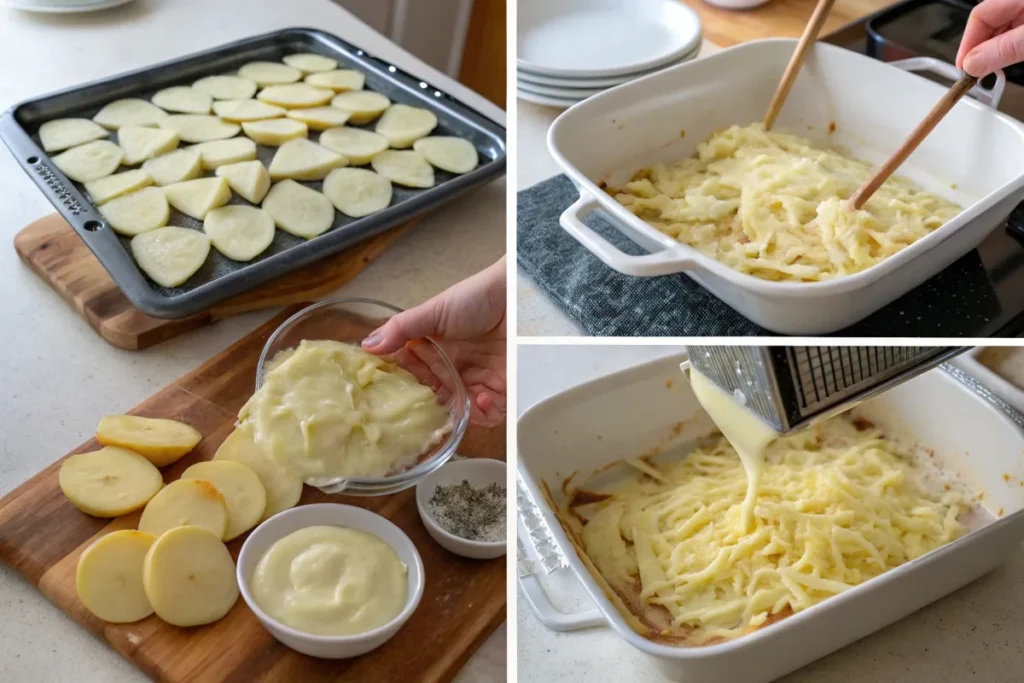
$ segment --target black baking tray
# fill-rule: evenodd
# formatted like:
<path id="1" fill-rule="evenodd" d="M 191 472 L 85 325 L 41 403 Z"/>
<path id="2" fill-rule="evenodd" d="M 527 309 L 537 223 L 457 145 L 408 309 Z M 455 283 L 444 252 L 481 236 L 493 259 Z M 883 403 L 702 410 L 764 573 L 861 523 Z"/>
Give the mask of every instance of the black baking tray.
<path id="1" fill-rule="evenodd" d="M 135 307 L 157 318 L 180 318 L 192 315 L 433 209 L 471 189 L 503 176 L 506 168 L 505 128 L 442 90 L 329 33 L 309 28 L 286 28 L 21 102 L 0 115 L 0 135 L 24 170 L 78 234 Z M 87 197 L 83 187 L 65 177 L 42 149 L 36 134 L 41 123 L 64 116 L 90 118 L 106 103 L 124 97 L 150 98 L 157 90 L 175 85 L 187 85 L 204 76 L 234 72 L 244 63 L 255 60 L 277 61 L 292 52 L 312 52 L 335 58 L 343 68 L 356 68 L 366 73 L 366 89 L 383 93 L 393 101 L 426 108 L 434 112 L 440 122 L 433 134 L 458 136 L 469 140 L 477 149 L 481 164 L 472 172 L 459 176 L 435 169 L 436 186 L 418 190 L 395 185 L 391 207 L 381 212 L 356 220 L 336 212 L 332 229 L 308 241 L 278 230 L 269 249 L 247 264 L 230 260 L 213 249 L 201 269 L 180 287 L 165 288 L 146 278 L 132 257 L 128 238 L 116 235 Z M 201 229 L 201 222 L 172 209 L 169 225 Z M 267 166 L 276 148 L 258 145 L 258 158 Z M 322 181 L 302 183 L 319 191 Z M 232 204 L 248 204 L 233 194 Z M 310 131 L 310 140 L 318 140 L 318 132 Z"/>

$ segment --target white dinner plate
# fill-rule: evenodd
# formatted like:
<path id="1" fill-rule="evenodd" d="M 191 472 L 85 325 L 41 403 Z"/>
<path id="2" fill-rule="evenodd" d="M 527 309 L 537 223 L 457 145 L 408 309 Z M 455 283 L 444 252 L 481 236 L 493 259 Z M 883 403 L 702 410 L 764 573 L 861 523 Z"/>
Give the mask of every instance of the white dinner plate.
<path id="1" fill-rule="evenodd" d="M 549 87 L 580 89 L 588 89 L 607 88 L 619 85 L 673 66 L 697 57 L 702 45 L 699 40 L 697 46 L 690 52 L 673 62 L 650 69 L 616 77 L 594 78 L 573 78 L 549 76 L 523 71 L 517 71 L 518 82 L 530 84 L 531 88 L 535 85 L 541 85 Z"/>
<path id="2" fill-rule="evenodd" d="M 517 84 L 517 89 L 528 93 L 565 99 L 581 100 L 607 90 L 609 88 L 595 88 L 591 89 L 579 88 L 560 88 L 541 85 L 519 81 Z"/>
<path id="3" fill-rule="evenodd" d="M 519 0 L 518 10 L 517 69 L 543 75 L 569 77 L 607 77 L 631 74 L 673 62 L 694 49 L 701 40 L 701 21 L 694 11 L 676 0 Z"/>
<path id="4" fill-rule="evenodd" d="M 3 4 L 18 10 L 43 13 L 76 13 L 97 11 L 130 3 L 135 0 L 3 0 Z"/>
<path id="5" fill-rule="evenodd" d="M 576 104 L 586 98 L 573 99 L 569 98 L 553 97 L 530 92 L 517 88 L 517 97 L 525 101 L 548 106 L 552 106 L 562 108 L 568 108 Z"/>

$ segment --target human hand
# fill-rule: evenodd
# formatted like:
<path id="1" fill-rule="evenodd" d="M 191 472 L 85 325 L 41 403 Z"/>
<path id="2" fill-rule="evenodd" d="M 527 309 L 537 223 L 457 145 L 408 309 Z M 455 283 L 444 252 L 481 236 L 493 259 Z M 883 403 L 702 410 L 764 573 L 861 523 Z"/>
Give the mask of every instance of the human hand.
<path id="1" fill-rule="evenodd" d="M 484 425 L 498 424 L 504 419 L 506 412 L 506 271 L 504 257 L 487 269 L 453 286 L 422 304 L 394 316 L 362 341 L 363 349 L 378 355 L 394 354 L 401 364 L 422 382 L 433 388 L 442 402 L 447 401 L 453 388 L 442 381 L 448 375 L 436 350 L 422 338 L 429 337 L 438 344 L 456 367 L 470 398 L 472 422 Z"/>
<path id="2" fill-rule="evenodd" d="M 956 66 L 977 78 L 981 78 L 998 70 L 1024 60 L 1024 2 L 1020 0 L 984 0 L 971 11 L 956 59 Z"/>

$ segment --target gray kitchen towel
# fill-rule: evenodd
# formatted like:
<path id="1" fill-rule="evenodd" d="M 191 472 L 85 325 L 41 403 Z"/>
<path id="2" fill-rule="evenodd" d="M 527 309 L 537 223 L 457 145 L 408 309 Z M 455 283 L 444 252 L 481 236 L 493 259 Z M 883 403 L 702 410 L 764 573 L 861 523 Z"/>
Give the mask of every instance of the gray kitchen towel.
<path id="1" fill-rule="evenodd" d="M 592 336 L 767 336 L 773 334 L 752 323 L 683 274 L 654 277 L 636 277 L 618 273 L 601 262 L 560 227 L 559 215 L 578 198 L 578 191 L 567 177 L 561 174 L 517 193 L 517 260 L 525 272 L 577 322 Z M 975 337 L 993 334 L 989 327 L 999 313 L 999 303 L 977 251 L 973 251 L 922 285 L 876 313 L 837 334 L 841 336 L 947 337 L 964 336 Z M 599 210 L 588 215 L 585 223 L 623 251 L 634 255 L 645 252 L 615 228 Z"/>

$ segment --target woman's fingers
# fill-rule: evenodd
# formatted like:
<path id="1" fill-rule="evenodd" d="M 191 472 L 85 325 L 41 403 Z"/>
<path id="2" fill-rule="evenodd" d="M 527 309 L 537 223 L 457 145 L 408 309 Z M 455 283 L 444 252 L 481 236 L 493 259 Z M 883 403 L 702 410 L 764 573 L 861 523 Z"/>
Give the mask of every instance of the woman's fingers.
<path id="1" fill-rule="evenodd" d="M 441 306 L 436 297 L 423 304 L 393 316 L 382 326 L 366 337 L 361 344 L 364 349 L 378 355 L 394 353 L 400 349 L 409 341 L 438 334 Z"/>
<path id="2" fill-rule="evenodd" d="M 962 64 L 962 69 L 972 76 L 980 78 L 1001 69 L 1024 60 L 1024 27 L 1017 27 L 995 36 L 979 45 L 965 55 Z"/>
<path id="3" fill-rule="evenodd" d="M 976 73 L 967 66 L 967 56 L 993 38 L 1005 33 L 1010 29 L 1018 25 L 1022 9 L 1020 0 L 984 0 L 971 11 L 956 59 L 956 66 L 975 76 L 979 77 L 1020 60 L 1005 61 L 984 73 Z M 1005 46 L 997 49 L 1012 49 Z M 972 66 L 983 66 L 980 62 Z M 1012 59 L 1013 54 L 1007 53 Z"/>

